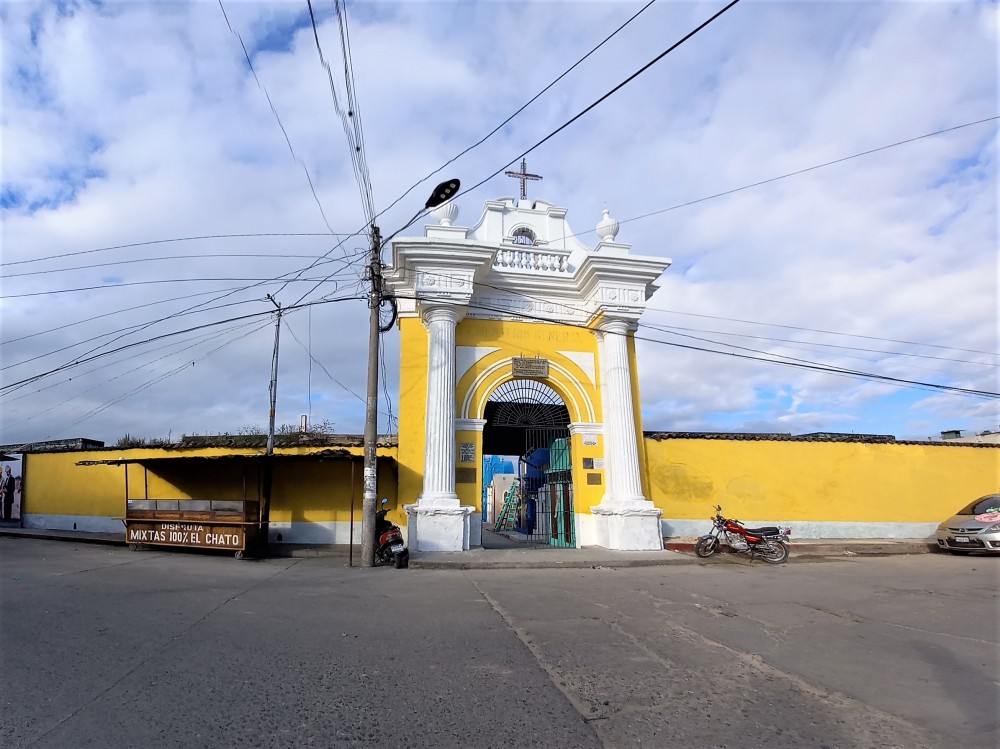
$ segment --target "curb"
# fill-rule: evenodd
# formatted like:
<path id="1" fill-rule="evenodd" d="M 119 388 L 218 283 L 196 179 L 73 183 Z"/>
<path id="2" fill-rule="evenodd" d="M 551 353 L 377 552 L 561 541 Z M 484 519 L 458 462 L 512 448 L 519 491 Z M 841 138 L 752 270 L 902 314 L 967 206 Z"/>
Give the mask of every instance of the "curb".
<path id="1" fill-rule="evenodd" d="M 409 567 L 415 569 L 458 570 L 527 569 L 613 569 L 696 564 L 699 560 L 687 556 L 667 557 L 660 559 L 617 559 L 591 560 L 577 559 L 555 560 L 532 559 L 514 560 L 447 560 L 421 559 L 411 555 Z"/>
<path id="2" fill-rule="evenodd" d="M 873 541 L 817 542 L 797 542 L 793 541 L 789 543 L 790 557 L 823 557 L 908 555 L 938 552 L 938 545 L 932 541 L 902 540 L 900 541 Z M 694 541 L 666 541 L 665 548 L 675 551 L 693 553 L 695 545 Z M 723 547 L 723 553 L 737 553 L 727 547 Z"/>
<path id="3" fill-rule="evenodd" d="M 516 550 L 508 549 L 453 553 L 449 552 L 411 553 L 410 567 L 415 569 L 440 570 L 561 569 L 608 569 L 700 564 L 704 562 L 693 554 L 696 539 L 668 540 L 664 542 L 665 552 L 650 552 L 648 556 L 630 557 L 634 552 L 615 552 L 601 549 L 591 550 L 592 556 L 583 557 L 580 550 Z M 790 563 L 799 560 L 834 559 L 858 556 L 868 557 L 940 553 L 936 543 L 925 540 L 874 541 L 845 539 L 841 541 L 793 541 L 790 545 Z M 0 537 L 9 537 L 119 546 L 126 546 L 124 535 L 41 529 L 0 527 Z M 314 558 L 339 559 L 347 563 L 349 552 L 345 546 L 271 544 L 266 558 Z M 722 558 L 736 553 L 724 546 Z"/>

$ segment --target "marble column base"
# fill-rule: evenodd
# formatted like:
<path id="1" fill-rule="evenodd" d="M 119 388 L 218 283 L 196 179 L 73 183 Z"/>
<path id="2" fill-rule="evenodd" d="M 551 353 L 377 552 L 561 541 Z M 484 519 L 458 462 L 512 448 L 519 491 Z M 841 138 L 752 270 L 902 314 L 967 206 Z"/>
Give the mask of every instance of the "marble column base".
<path id="1" fill-rule="evenodd" d="M 591 510 L 597 545 L 616 550 L 662 550 L 664 546 L 660 521 L 662 511 L 654 506 L 651 501 L 638 501 L 618 502 L 593 506 Z"/>
<path id="2" fill-rule="evenodd" d="M 466 551 L 470 549 L 472 516 L 477 510 L 472 506 L 427 506 L 419 503 L 404 506 L 408 519 L 408 540 L 410 549 L 416 551 Z"/>

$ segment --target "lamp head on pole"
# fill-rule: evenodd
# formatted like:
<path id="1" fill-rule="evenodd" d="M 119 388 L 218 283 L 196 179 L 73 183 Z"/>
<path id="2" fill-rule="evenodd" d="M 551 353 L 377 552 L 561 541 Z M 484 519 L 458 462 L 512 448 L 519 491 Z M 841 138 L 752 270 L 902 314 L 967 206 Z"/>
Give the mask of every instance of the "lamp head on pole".
<path id="1" fill-rule="evenodd" d="M 425 205 L 425 209 L 431 209 L 439 206 L 455 196 L 459 190 L 460 186 L 460 180 L 456 178 L 441 183 L 435 187 Z"/>

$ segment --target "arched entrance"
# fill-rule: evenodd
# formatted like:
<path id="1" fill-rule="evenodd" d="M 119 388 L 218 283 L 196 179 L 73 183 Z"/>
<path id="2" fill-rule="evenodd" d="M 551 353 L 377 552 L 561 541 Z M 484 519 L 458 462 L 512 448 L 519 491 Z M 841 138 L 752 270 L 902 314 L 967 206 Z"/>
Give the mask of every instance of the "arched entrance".
<path id="1" fill-rule="evenodd" d="M 572 501 L 572 479 L 570 455 L 569 412 L 561 397 L 548 385 L 532 379 L 513 379 L 503 383 L 490 394 L 485 407 L 483 437 L 483 519 L 486 529 L 512 541 L 559 546 L 576 546 Z"/>

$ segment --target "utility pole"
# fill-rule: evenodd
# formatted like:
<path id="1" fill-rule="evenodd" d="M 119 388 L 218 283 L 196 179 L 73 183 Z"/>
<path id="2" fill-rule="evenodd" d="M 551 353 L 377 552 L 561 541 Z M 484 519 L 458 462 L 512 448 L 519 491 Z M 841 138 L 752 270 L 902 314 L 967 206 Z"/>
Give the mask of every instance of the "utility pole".
<path id="1" fill-rule="evenodd" d="M 275 424 L 280 328 L 282 313 L 281 305 L 269 294 L 265 298 L 273 303 L 276 308 L 276 323 L 270 386 L 270 403 L 268 435 L 262 475 L 262 499 L 260 511 L 260 534 L 259 543 L 261 549 L 265 549 L 269 530 L 269 516 L 273 478 L 273 467 L 272 463 L 274 447 Z"/>
<path id="2" fill-rule="evenodd" d="M 364 453 L 362 519 L 363 526 L 361 563 L 364 568 L 374 566 L 377 480 L 377 428 L 379 339 L 380 331 L 379 317 L 383 287 L 381 253 L 381 238 L 379 228 L 373 224 L 372 228 L 369 273 L 371 281 L 371 291 L 369 297 L 370 318 L 366 416 L 364 436 Z"/>
<path id="3" fill-rule="evenodd" d="M 266 456 L 273 456 L 275 425 L 276 403 L 280 330 L 282 311 L 281 305 L 269 294 L 265 297 L 274 304 L 277 310 L 275 336 L 272 363 L 272 370 L 269 390 L 270 394 L 269 429 L 266 450 Z"/>
<path id="4" fill-rule="evenodd" d="M 377 491 L 377 449 L 378 367 L 380 324 L 379 315 L 383 297 L 383 283 L 381 253 L 383 244 L 379 229 L 373 222 L 369 266 L 371 289 L 369 297 L 370 318 L 367 392 L 363 455 L 362 550 L 361 566 L 369 568 L 374 565 L 376 539 L 375 534 Z M 387 238 L 386 242 L 408 227 L 426 211 L 437 207 L 454 197 L 460 188 L 460 180 L 452 179 L 437 185 L 422 210 L 417 212 L 409 222 Z"/>

